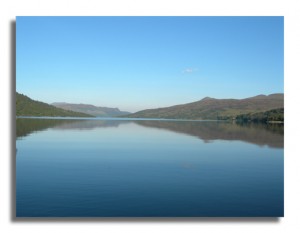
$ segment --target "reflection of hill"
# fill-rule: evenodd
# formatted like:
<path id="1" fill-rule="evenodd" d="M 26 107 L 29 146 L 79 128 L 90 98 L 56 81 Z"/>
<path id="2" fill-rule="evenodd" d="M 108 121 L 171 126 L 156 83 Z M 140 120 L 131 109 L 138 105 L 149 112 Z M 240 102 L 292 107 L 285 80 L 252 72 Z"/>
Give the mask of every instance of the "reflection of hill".
<path id="1" fill-rule="evenodd" d="M 126 123 L 126 121 L 113 121 L 91 120 L 81 120 L 59 119 L 42 119 L 34 118 L 36 119 L 30 118 L 17 118 L 16 123 L 16 134 L 17 138 L 21 137 L 25 137 L 33 132 L 41 131 L 45 130 L 49 128 L 64 129 L 86 129 L 84 130 L 100 127 L 118 127 L 119 124 Z"/>
<path id="2" fill-rule="evenodd" d="M 173 121 L 136 121 L 137 124 L 148 127 L 164 129 L 170 130 L 174 132 L 182 133 L 198 137 L 199 138 L 208 143 L 211 140 L 239 140 L 259 145 L 267 145 L 270 147 L 283 148 L 283 125 L 275 124 L 271 125 L 263 124 L 239 124 L 224 122 L 201 122 L 181 121 L 177 122 Z"/>
<path id="3" fill-rule="evenodd" d="M 73 129 L 80 130 L 85 130 L 97 128 L 112 127 L 117 127 L 121 124 L 125 124 L 129 122 L 133 122 L 141 126 L 161 129 L 168 130 L 179 133 L 182 133 L 197 137 L 207 142 L 211 140 L 239 140 L 259 145 L 267 145 L 270 147 L 283 148 L 283 138 L 284 130 L 283 125 L 279 124 L 237 124 L 225 122 L 177 121 L 161 121 L 141 120 L 137 121 L 109 120 L 95 120 L 45 119 L 26 119 L 18 118 L 16 127 L 17 131 L 17 138 L 26 136 L 33 132 L 45 130 L 49 128 L 64 130 L 69 130 Z"/>
<path id="4" fill-rule="evenodd" d="M 66 120 L 50 119 L 31 119 L 17 118 L 16 121 L 16 136 L 17 138 L 22 137 L 24 137 L 34 132 L 45 130 L 52 127 L 62 124 L 63 124 L 67 121 Z"/>

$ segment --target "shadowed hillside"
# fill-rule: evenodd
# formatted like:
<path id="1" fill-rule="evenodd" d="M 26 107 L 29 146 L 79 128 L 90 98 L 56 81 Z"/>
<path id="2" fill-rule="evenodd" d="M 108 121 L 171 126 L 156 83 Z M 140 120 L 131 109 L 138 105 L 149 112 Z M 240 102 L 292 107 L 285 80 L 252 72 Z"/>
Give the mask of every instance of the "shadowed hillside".
<path id="1" fill-rule="evenodd" d="M 236 118 L 237 121 L 243 121 L 262 122 L 283 122 L 284 120 L 284 109 L 282 108 L 278 108 L 280 109 L 273 109 L 268 111 L 255 113 L 251 113 L 239 115 Z"/>

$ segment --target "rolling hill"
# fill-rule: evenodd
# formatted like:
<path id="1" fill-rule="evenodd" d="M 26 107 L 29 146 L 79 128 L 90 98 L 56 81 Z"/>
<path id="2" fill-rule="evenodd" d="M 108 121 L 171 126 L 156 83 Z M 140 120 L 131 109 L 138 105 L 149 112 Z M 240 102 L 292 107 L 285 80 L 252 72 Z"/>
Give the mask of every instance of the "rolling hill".
<path id="1" fill-rule="evenodd" d="M 154 118 L 177 119 L 210 119 L 214 120 L 221 119 L 230 119 L 234 118 L 239 115 L 244 114 L 255 113 L 267 111 L 274 109 L 284 108 L 284 94 L 272 94 L 270 95 L 260 95 L 253 97 L 242 99 L 218 99 L 207 97 L 199 101 L 191 103 L 179 105 L 163 108 L 143 110 L 135 113 L 124 116 L 124 117 L 135 118 Z"/>
<path id="2" fill-rule="evenodd" d="M 79 112 L 91 115 L 98 117 L 112 117 L 126 115 L 131 113 L 129 112 L 121 111 L 117 108 L 102 107 L 98 107 L 93 105 L 85 104 L 75 104 L 60 102 L 62 103 L 52 103 L 53 106 L 66 110 L 70 110 L 72 111 Z"/>
<path id="3" fill-rule="evenodd" d="M 94 117 L 91 115 L 72 111 L 64 110 L 48 104 L 38 101 L 33 100 L 26 96 L 27 95 L 20 94 L 16 92 L 16 115 L 19 116 L 37 116 L 66 117 Z"/>

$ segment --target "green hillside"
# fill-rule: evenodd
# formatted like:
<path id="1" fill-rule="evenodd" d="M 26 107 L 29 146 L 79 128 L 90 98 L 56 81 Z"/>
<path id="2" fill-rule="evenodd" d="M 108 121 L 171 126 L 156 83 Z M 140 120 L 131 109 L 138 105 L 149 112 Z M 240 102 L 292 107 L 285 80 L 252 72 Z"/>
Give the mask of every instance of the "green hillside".
<path id="1" fill-rule="evenodd" d="M 244 121 L 261 122 L 275 122 L 275 121 L 279 122 L 283 122 L 284 120 L 284 109 L 282 108 L 278 108 L 280 109 L 273 109 L 268 111 L 255 113 L 251 113 L 239 115 L 236 118 L 237 121 Z"/>
<path id="2" fill-rule="evenodd" d="M 90 115 L 82 113 L 76 112 L 60 109 L 48 104 L 38 101 L 33 100 L 26 96 L 27 95 L 20 94 L 16 92 L 16 115 L 19 116 L 36 116 L 65 117 L 94 117 Z"/>
<path id="3" fill-rule="evenodd" d="M 199 101 L 191 103 L 173 106 L 164 108 L 152 109 L 140 111 L 136 113 L 125 116 L 125 117 L 140 118 L 154 118 L 177 119 L 211 119 L 215 120 L 220 119 L 224 120 L 227 119 L 232 119 L 239 115 L 244 114 L 262 112 L 267 111 L 273 109 L 283 108 L 284 100 L 284 94 L 273 94 L 268 96 L 264 95 L 259 95 L 254 97 L 243 99 L 219 99 L 211 98 L 207 97 Z"/>

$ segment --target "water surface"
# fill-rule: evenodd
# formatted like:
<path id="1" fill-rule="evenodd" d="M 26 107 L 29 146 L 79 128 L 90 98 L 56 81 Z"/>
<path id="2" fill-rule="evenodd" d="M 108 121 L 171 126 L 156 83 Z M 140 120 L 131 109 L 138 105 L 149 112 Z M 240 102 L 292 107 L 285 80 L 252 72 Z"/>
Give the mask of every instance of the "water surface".
<path id="1" fill-rule="evenodd" d="M 231 216 L 283 216 L 283 125 L 244 125 L 222 122 L 181 121 L 119 120 L 39 119 L 17 119 L 16 198 L 16 217 L 95 217 L 101 216 L 114 217 L 173 217 L 216 216 L 220 217 Z"/>

